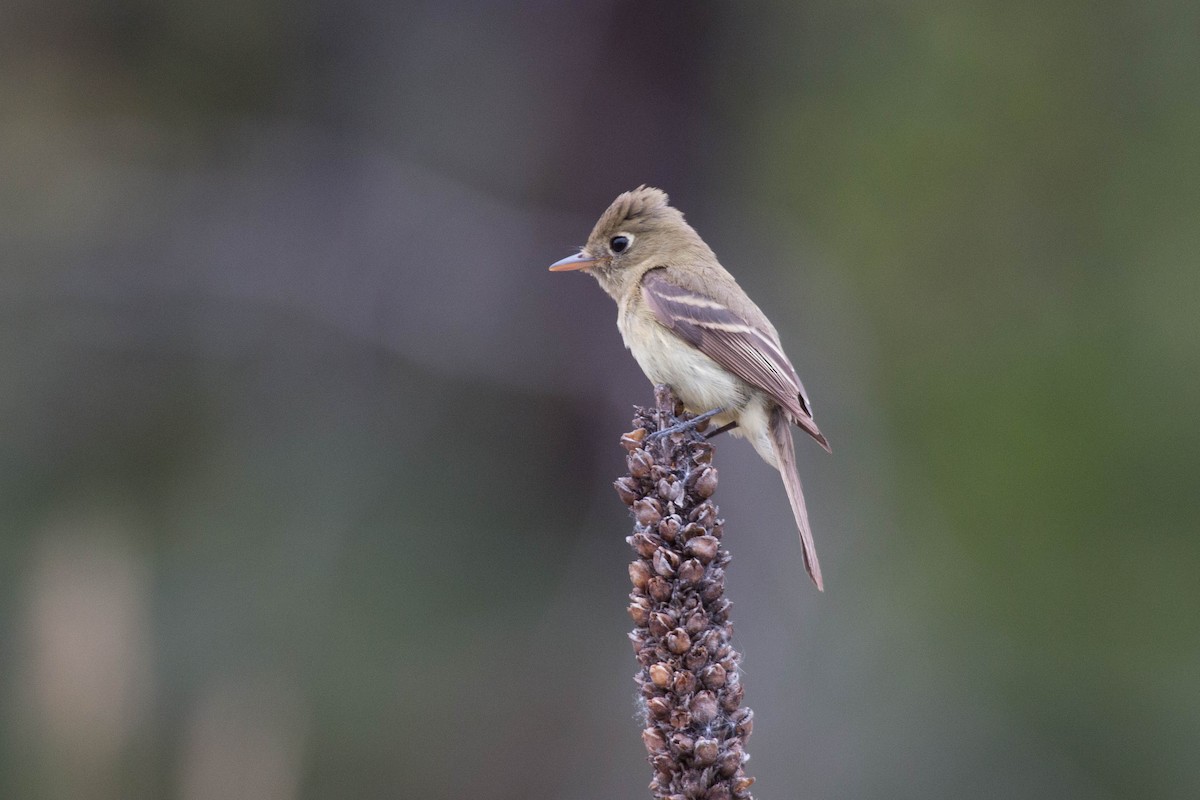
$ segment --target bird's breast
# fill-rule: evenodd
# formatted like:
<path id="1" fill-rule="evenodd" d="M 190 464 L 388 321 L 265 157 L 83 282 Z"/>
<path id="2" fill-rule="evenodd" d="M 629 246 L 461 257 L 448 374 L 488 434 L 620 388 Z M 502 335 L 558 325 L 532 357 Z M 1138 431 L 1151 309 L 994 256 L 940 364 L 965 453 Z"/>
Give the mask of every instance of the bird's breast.
<path id="1" fill-rule="evenodd" d="M 742 381 L 699 350 L 659 323 L 646 307 L 629 303 L 621 305 L 618 316 L 618 326 L 626 345 L 649 380 L 656 384 L 663 383 L 671 386 L 678 398 L 693 412 L 700 413 L 719 407 L 739 410 L 745 406 L 751 390 Z M 731 414 L 730 419 L 736 418 L 736 414 Z"/>

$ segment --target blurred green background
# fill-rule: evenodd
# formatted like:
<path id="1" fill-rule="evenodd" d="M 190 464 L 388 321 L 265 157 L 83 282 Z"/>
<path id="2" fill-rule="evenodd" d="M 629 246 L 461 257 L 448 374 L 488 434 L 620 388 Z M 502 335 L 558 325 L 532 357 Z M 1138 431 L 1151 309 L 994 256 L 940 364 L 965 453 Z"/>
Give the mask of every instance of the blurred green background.
<path id="1" fill-rule="evenodd" d="M 0 796 L 15 798 L 603 798 L 648 796 L 626 631 L 627 514 L 609 485 L 625 469 L 617 438 L 652 391 L 619 341 L 612 304 L 588 278 L 546 274 L 546 265 L 574 251 L 614 195 L 643 182 L 663 187 L 777 324 L 835 449 L 832 457 L 801 441 L 801 465 L 829 591 L 818 596 L 805 577 L 783 487 L 743 441 L 719 443 L 720 501 L 734 558 L 728 584 L 756 727 L 749 766 L 759 798 L 1197 798 L 1200 789 L 1200 83 L 1200 8 L 1194 3 L 652 3 L 278 2 L 13 0 L 0 11 Z"/>

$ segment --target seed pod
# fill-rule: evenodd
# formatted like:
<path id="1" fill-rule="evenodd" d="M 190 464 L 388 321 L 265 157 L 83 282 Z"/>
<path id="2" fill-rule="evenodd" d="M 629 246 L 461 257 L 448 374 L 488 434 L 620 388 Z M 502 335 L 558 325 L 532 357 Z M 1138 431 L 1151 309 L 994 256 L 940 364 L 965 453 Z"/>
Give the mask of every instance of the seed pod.
<path id="1" fill-rule="evenodd" d="M 649 676 L 654 685 L 664 689 L 670 684 L 672 676 L 672 670 L 663 663 L 656 663 L 649 668 Z"/>
<path id="2" fill-rule="evenodd" d="M 697 765 L 702 767 L 707 766 L 715 762 L 718 754 L 718 744 L 715 739 L 707 738 L 697 739 L 694 746 L 695 760 Z"/>
<path id="3" fill-rule="evenodd" d="M 636 479 L 643 479 L 650 475 L 654 464 L 653 458 L 649 453 L 641 449 L 631 451 L 627 457 L 627 465 L 630 475 Z"/>
<path id="4" fill-rule="evenodd" d="M 665 750 L 665 741 L 663 736 L 656 727 L 651 726 L 643 730 L 642 735 L 644 744 L 648 752 L 652 755 L 659 753 Z"/>
<path id="5" fill-rule="evenodd" d="M 711 722 L 718 714 L 718 704 L 715 696 L 711 691 L 703 690 L 695 694 L 689 706 L 693 718 L 702 725 Z"/>
<path id="6" fill-rule="evenodd" d="M 666 635 L 666 644 L 668 649 L 673 653 L 677 655 L 687 652 L 691 646 L 691 640 L 687 633 L 681 628 L 675 628 Z"/>
<path id="7" fill-rule="evenodd" d="M 651 569 L 647 563 L 639 560 L 630 563 L 629 568 L 629 574 L 632 584 L 636 589 L 645 590 L 651 577 Z"/>
<path id="8" fill-rule="evenodd" d="M 711 562 L 717 554 L 719 547 L 719 542 L 716 538 L 709 535 L 702 535 L 690 539 L 686 542 L 685 551 L 690 555 L 694 556 L 703 564 L 707 564 Z"/>
<path id="9" fill-rule="evenodd" d="M 703 499 L 710 497 L 716 490 L 718 477 L 716 468 L 710 467 L 706 467 L 700 473 L 695 482 L 693 490 L 697 496 Z"/>
<path id="10" fill-rule="evenodd" d="M 661 511 L 661 507 L 657 500 L 653 498 L 645 498 L 635 501 L 632 507 L 636 519 L 639 524 L 647 526 L 652 526 L 657 525 L 662 516 Z"/>
<path id="11" fill-rule="evenodd" d="M 631 477 L 625 476 L 616 480 L 613 485 L 621 499 L 627 505 L 632 505 L 640 496 L 639 488 L 635 479 Z"/>

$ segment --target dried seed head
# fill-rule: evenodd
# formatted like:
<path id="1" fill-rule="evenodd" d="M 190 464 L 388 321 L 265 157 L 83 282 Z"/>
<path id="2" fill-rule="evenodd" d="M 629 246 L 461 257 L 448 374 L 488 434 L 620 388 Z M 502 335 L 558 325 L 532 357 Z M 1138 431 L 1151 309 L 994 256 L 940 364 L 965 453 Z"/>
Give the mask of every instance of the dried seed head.
<path id="1" fill-rule="evenodd" d="M 714 763 L 718 755 L 718 743 L 715 739 L 707 738 L 701 738 L 696 741 L 694 746 L 695 762 L 700 766 L 707 766 Z"/>
<path id="2" fill-rule="evenodd" d="M 639 590 L 645 590 L 651 577 L 651 570 L 648 564 L 643 561 L 635 561 L 630 563 L 629 568 L 629 574 L 632 585 Z"/>
<path id="3" fill-rule="evenodd" d="M 644 729 L 642 733 L 643 742 L 648 752 L 652 755 L 665 751 L 665 741 L 663 736 L 659 731 L 657 727 L 652 726 Z"/>
<path id="4" fill-rule="evenodd" d="M 671 515 L 662 520 L 658 526 L 659 535 L 667 542 L 674 542 L 676 539 L 681 527 L 681 522 L 678 515 Z"/>
<path id="5" fill-rule="evenodd" d="M 630 536 L 627 541 L 640 556 L 644 558 L 650 558 L 659 545 L 654 535 L 643 532 L 637 532 Z"/>
<path id="6" fill-rule="evenodd" d="M 649 618 L 650 608 L 650 602 L 644 597 L 637 597 L 628 607 L 628 611 L 635 624 L 641 626 L 645 626 Z"/>
<path id="7" fill-rule="evenodd" d="M 731 717 L 736 725 L 736 731 L 739 737 L 744 738 L 748 738 L 753 729 L 753 713 L 751 709 L 747 708 L 742 708 L 737 711 L 732 713 Z"/>
<path id="8" fill-rule="evenodd" d="M 651 636 L 659 638 L 664 636 L 675 627 L 675 622 L 669 614 L 660 611 L 649 614 L 648 628 Z"/>
<path id="9" fill-rule="evenodd" d="M 680 708 L 676 708 L 672 710 L 670 718 L 670 725 L 677 730 L 682 730 L 691 726 L 692 722 L 692 714 L 686 709 Z"/>
<path id="10" fill-rule="evenodd" d="M 626 476 L 616 480 L 613 485 L 621 499 L 627 505 L 632 505 L 640 496 L 640 492 L 636 480 L 631 477 Z"/>
<path id="11" fill-rule="evenodd" d="M 717 470 L 712 465 L 714 448 L 697 431 L 685 430 L 647 444 L 648 434 L 684 420 L 683 411 L 666 387 L 656 387 L 657 408 L 637 410 L 634 420 L 635 429 L 621 438 L 630 472 L 613 485 L 635 519 L 634 531 L 626 540 L 638 557 L 630 568 L 631 585 L 629 613 L 637 627 L 630 636 L 640 668 L 636 678 L 647 724 L 643 737 L 655 774 L 650 786 L 656 800 L 749 800 L 749 782 L 745 777 L 743 740 L 752 727 L 752 717 L 740 705 L 743 692 L 737 671 L 738 654 L 730 646 L 729 602 L 724 598 L 724 569 L 730 554 L 720 546 L 723 523 L 711 498 L 717 484 Z"/>
<path id="12" fill-rule="evenodd" d="M 648 671 L 650 679 L 654 685 L 664 689 L 671 683 L 672 671 L 669 667 L 662 663 L 656 663 L 650 667 Z"/>
<path id="13" fill-rule="evenodd" d="M 673 709 L 672 705 L 666 698 L 660 697 L 655 697 L 647 701 L 647 712 L 651 719 L 655 719 L 660 720 L 668 718 Z"/>
<path id="14" fill-rule="evenodd" d="M 722 687 L 726 684 L 726 670 L 719 664 L 713 664 L 703 669 L 700 675 L 700 679 L 705 686 L 710 689 L 718 689 Z"/>
<path id="15" fill-rule="evenodd" d="M 708 651 L 702 646 L 697 646 L 689 651 L 684 658 L 684 663 L 687 668 L 694 672 L 698 672 L 707 664 L 709 657 Z"/>
<path id="16" fill-rule="evenodd" d="M 662 516 L 660 503 L 654 498 L 644 498 L 634 502 L 632 507 L 636 519 L 639 524 L 647 526 L 657 525 Z"/>
<path id="17" fill-rule="evenodd" d="M 684 562 L 680 567 L 677 577 L 680 583 L 685 586 L 691 586 L 696 584 L 704 577 L 704 568 L 699 560 L 692 558 Z"/>
<path id="18" fill-rule="evenodd" d="M 621 436 L 620 443 L 627 451 L 631 451 L 640 448 L 647 434 L 647 430 L 643 427 L 638 427 L 633 430 Z"/>
<path id="19" fill-rule="evenodd" d="M 695 636 L 701 633 L 708 627 L 709 623 L 708 615 L 704 611 L 697 609 L 688 616 L 685 623 L 684 628 L 690 635 Z"/>
<path id="20" fill-rule="evenodd" d="M 656 487 L 658 494 L 664 501 L 677 503 L 682 497 L 684 493 L 684 485 L 673 473 L 659 480 Z"/>
<path id="21" fill-rule="evenodd" d="M 664 547 L 659 547 L 655 552 L 653 558 L 653 563 L 655 571 L 660 575 L 666 578 L 673 577 L 680 562 L 680 557 L 672 551 Z"/>
<path id="22" fill-rule="evenodd" d="M 696 479 L 693 491 L 699 497 L 703 499 L 710 497 L 716 490 L 718 477 L 716 468 L 710 467 L 706 467 L 700 473 Z"/>
<path id="23" fill-rule="evenodd" d="M 717 715 L 719 710 L 716 697 L 711 691 L 703 690 L 694 695 L 689 707 L 694 719 L 702 725 L 711 722 Z"/>
<path id="24" fill-rule="evenodd" d="M 671 690 L 678 696 L 683 696 L 688 695 L 695 691 L 697 685 L 697 681 L 694 673 L 686 669 L 684 670 L 676 670 L 673 675 L 671 686 Z"/>
<path id="25" fill-rule="evenodd" d="M 691 640 L 688 634 L 681 628 L 676 628 L 665 635 L 665 640 L 668 650 L 677 655 L 687 652 L 691 646 Z"/>
<path id="26" fill-rule="evenodd" d="M 688 540 L 685 546 L 685 551 L 690 555 L 694 556 L 703 564 L 707 564 L 713 561 L 719 550 L 719 542 L 715 537 L 708 535 L 701 535 Z"/>
<path id="27" fill-rule="evenodd" d="M 684 756 L 690 755 L 693 751 L 695 746 L 695 740 L 683 732 L 672 734 L 671 741 L 671 749 Z"/>
<path id="28" fill-rule="evenodd" d="M 717 767 L 719 774 L 727 778 L 733 776 L 740 768 L 742 764 L 742 753 L 738 750 L 731 749 L 721 754 L 718 758 Z"/>
<path id="29" fill-rule="evenodd" d="M 722 782 L 717 784 L 709 789 L 703 800 L 732 800 L 732 793 L 727 783 Z"/>

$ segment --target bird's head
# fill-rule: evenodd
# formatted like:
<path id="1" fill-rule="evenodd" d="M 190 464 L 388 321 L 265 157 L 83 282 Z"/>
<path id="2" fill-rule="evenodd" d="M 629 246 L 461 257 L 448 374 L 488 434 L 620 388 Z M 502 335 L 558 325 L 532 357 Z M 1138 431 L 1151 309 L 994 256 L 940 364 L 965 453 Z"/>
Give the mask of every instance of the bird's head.
<path id="1" fill-rule="evenodd" d="M 656 188 L 643 186 L 618 196 L 597 222 L 585 246 L 576 254 L 557 262 L 550 267 L 551 271 L 583 270 L 593 275 L 609 295 L 619 300 L 649 269 L 679 263 L 711 252 L 677 209 L 669 205 L 667 194 Z"/>

